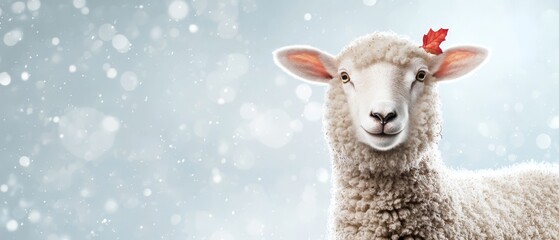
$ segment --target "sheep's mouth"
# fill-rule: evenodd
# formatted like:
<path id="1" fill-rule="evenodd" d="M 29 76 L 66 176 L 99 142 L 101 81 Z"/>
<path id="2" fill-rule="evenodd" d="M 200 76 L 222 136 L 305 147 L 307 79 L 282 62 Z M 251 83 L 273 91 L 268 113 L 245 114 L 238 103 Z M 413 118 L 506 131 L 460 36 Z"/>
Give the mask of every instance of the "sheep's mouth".
<path id="1" fill-rule="evenodd" d="M 405 140 L 406 134 L 406 127 L 403 127 L 396 132 L 392 133 L 388 133 L 383 130 L 379 133 L 373 133 L 368 131 L 361 126 L 364 133 L 359 134 L 359 140 L 364 143 L 368 145 L 372 148 L 379 151 L 387 151 L 393 148 L 401 143 Z"/>
<path id="2" fill-rule="evenodd" d="M 381 133 L 379 134 L 373 134 L 369 133 L 369 135 L 380 138 L 386 138 L 393 137 L 397 135 L 398 135 L 398 133 L 394 134 Z"/>
<path id="3" fill-rule="evenodd" d="M 404 130 L 402 129 L 395 133 L 385 133 L 384 131 L 380 133 L 372 133 L 368 131 L 364 128 L 361 126 L 362 129 L 369 135 L 373 137 L 380 138 L 391 138 L 396 136 L 402 132 Z"/>

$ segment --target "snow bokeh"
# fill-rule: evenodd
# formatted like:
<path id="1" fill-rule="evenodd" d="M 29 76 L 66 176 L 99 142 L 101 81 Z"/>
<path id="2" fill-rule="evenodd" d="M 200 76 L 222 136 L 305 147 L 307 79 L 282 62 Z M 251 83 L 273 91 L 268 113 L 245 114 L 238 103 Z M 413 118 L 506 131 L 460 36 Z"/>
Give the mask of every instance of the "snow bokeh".
<path id="1" fill-rule="evenodd" d="M 0 72 L 0 85 L 7 86 L 11 83 L 11 76 L 6 72 Z"/>
<path id="2" fill-rule="evenodd" d="M 5 45 L 10 47 L 14 46 L 21 41 L 22 41 L 23 37 L 23 35 L 22 31 L 18 29 L 14 29 L 4 34 L 4 36 L 3 41 Z"/>
<path id="3" fill-rule="evenodd" d="M 74 109 L 61 116 L 58 123 L 59 135 L 58 135 L 63 146 L 71 153 L 77 157 L 86 160 L 91 160 L 95 159 L 111 148 L 113 144 L 116 129 L 119 129 L 115 125 L 116 120 L 112 120 L 111 117 L 107 117 L 101 112 L 95 109 L 87 107 Z"/>
<path id="4" fill-rule="evenodd" d="M 478 169 L 499 167 L 529 161 L 557 162 L 559 155 L 559 97 L 559 50 L 558 46 L 559 4 L 554 2 L 421 2 L 415 1 L 395 2 L 371 0 L 338 2 L 227 0 L 108 1 L 66 0 L 62 1 L 6 0 L 0 5 L 0 239 L 325 239 L 331 175 L 329 154 L 322 128 L 322 118 L 325 87 L 294 79 L 274 65 L 271 52 L 280 47 L 293 44 L 311 45 L 334 54 L 356 37 L 375 31 L 392 31 L 407 35 L 418 43 L 429 28 L 450 28 L 444 48 L 464 43 L 485 46 L 491 50 L 491 58 L 480 70 L 458 81 L 440 84 L 444 125 L 440 149 L 447 164 L 454 168 Z M 485 21 L 489 15 L 496 21 Z"/>
<path id="5" fill-rule="evenodd" d="M 170 18 L 177 21 L 184 19 L 187 15 L 189 10 L 187 3 L 181 0 L 175 0 L 169 4 L 168 9 L 168 13 Z"/>

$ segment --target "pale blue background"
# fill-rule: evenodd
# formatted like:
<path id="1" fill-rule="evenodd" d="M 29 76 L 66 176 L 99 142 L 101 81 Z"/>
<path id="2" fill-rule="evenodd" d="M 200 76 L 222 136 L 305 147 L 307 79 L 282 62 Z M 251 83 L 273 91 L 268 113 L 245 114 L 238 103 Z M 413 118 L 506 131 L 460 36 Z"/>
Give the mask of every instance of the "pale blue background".
<path id="1" fill-rule="evenodd" d="M 271 52 L 278 47 L 293 44 L 309 44 L 334 54 L 354 38 L 375 31 L 391 30 L 408 36 L 419 43 L 429 28 L 450 28 L 449 35 L 441 48 L 462 44 L 483 45 L 491 50 L 491 58 L 479 71 L 460 80 L 441 84 L 444 124 L 443 138 L 440 146 L 447 165 L 456 168 L 475 169 L 506 166 L 530 160 L 555 162 L 558 158 L 559 120 L 559 1 L 331 1 L 184 0 L 188 7 L 187 15 L 180 20 L 169 8 L 174 1 L 29 0 L 2 0 L 0 4 L 0 72 L 10 75 L 11 81 L 0 86 L 0 239 L 238 239 L 325 239 L 330 185 L 330 164 L 320 119 L 325 87 L 301 83 L 280 71 L 272 62 Z M 131 43 L 129 52 L 121 53 L 112 45 L 112 35 L 100 29 L 103 24 L 110 24 Z M 188 29 L 193 24 L 199 28 L 195 34 Z M 25 82 L 21 76 L 24 71 L 30 75 Z"/>

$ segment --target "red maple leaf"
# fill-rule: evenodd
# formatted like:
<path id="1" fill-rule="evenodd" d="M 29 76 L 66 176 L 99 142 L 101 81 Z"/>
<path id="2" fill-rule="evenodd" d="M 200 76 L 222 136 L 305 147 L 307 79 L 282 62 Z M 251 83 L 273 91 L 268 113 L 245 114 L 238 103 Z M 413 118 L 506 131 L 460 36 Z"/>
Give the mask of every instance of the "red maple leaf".
<path id="1" fill-rule="evenodd" d="M 423 36 L 423 43 L 422 48 L 424 48 L 427 52 L 438 55 L 442 53 L 442 50 L 439 45 L 444 41 L 448 31 L 448 29 L 445 29 L 441 28 L 436 32 L 431 29 L 429 31 L 426 35 Z"/>

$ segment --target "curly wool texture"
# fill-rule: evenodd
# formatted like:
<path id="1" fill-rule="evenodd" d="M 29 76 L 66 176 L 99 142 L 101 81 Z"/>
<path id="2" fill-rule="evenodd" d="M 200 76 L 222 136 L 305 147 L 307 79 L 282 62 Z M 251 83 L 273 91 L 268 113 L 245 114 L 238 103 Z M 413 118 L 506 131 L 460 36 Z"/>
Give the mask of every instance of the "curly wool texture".
<path id="1" fill-rule="evenodd" d="M 378 61 L 385 61 L 399 65 L 407 65 L 412 59 L 417 57 L 429 60 L 431 59 L 433 55 L 429 54 L 422 48 L 419 47 L 419 44 L 412 43 L 409 39 L 391 32 L 376 32 L 371 34 L 363 36 L 352 41 L 349 45 L 344 48 L 338 56 L 339 60 L 347 58 L 351 58 L 357 68 L 362 68 L 370 65 Z"/>
<path id="2" fill-rule="evenodd" d="M 332 79 L 326 98 L 325 131 L 332 157 L 333 190 L 330 211 L 330 239 L 348 240 L 355 239 L 559 239 L 559 166 L 549 164 L 525 164 L 496 171 L 458 171 L 447 169 L 442 162 L 437 146 L 441 131 L 440 104 L 435 84 L 426 83 L 423 92 L 410 112 L 410 133 L 407 141 L 392 150 L 384 152 L 377 151 L 357 140 L 348 105 L 340 79 Z M 376 33 L 357 39 L 338 56 L 338 60 L 349 57 L 364 67 L 376 61 L 388 61 L 399 64 L 405 64 L 413 57 L 422 57 L 428 60 L 431 56 L 425 52 L 421 53 L 416 44 L 392 34 Z"/>

